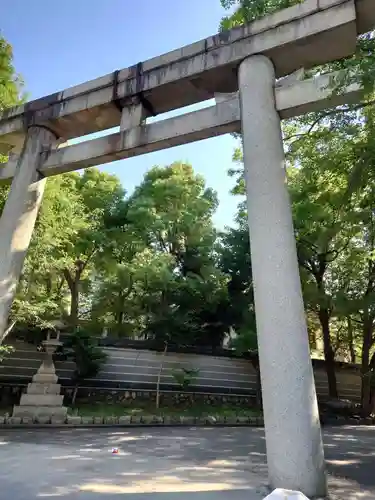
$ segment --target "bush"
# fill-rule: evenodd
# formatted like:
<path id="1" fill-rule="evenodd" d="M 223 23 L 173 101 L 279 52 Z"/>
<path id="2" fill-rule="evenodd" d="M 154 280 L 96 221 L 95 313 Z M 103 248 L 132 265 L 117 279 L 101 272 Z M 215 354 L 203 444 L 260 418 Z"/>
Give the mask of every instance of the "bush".
<path id="1" fill-rule="evenodd" d="M 72 399 L 72 404 L 74 405 L 79 384 L 85 379 L 95 377 L 106 360 L 107 356 L 99 345 L 97 339 L 93 338 L 90 334 L 82 329 L 77 328 L 73 334 L 66 339 L 63 346 L 63 357 L 69 361 L 73 361 L 76 365 L 73 376 L 73 381 L 75 388 Z"/>

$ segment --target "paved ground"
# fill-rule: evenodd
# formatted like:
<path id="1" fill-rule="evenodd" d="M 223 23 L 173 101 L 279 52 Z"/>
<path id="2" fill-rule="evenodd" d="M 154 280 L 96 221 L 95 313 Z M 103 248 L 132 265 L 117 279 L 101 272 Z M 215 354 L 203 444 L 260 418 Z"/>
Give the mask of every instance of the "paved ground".
<path id="1" fill-rule="evenodd" d="M 171 500 L 208 500 L 249 500 L 263 497 L 258 487 L 266 482 L 265 447 L 263 430 L 254 428 L 203 428 L 197 429 L 175 428 L 113 430 L 112 429 L 26 430 L 0 430 L 0 500 L 15 500 L 57 499 L 66 500 L 118 500 L 123 495 L 128 495 L 128 500 L 152 500 Z M 328 461 L 332 498 L 347 500 L 367 500 L 375 498 L 375 427 L 339 427 L 325 430 L 326 457 Z M 120 448 L 119 456 L 112 456 L 111 449 L 114 445 Z"/>

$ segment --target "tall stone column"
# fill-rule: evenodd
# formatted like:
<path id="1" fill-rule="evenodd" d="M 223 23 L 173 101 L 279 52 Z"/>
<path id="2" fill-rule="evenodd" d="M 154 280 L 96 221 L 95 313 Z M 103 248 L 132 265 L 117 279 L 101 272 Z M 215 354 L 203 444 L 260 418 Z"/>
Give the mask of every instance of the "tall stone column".
<path id="1" fill-rule="evenodd" d="M 56 135 L 47 128 L 39 126 L 31 126 L 27 132 L 23 149 L 19 157 L 17 168 L 0 220 L 0 344 L 7 328 L 8 316 L 22 269 L 23 264 L 29 245 L 45 187 L 45 181 L 38 171 L 43 159 L 56 141 Z"/>
<path id="2" fill-rule="evenodd" d="M 274 96 L 275 76 L 272 62 L 264 56 L 257 55 L 242 61 L 239 70 L 239 83 L 248 215 L 260 366 L 270 487 L 302 491 L 308 498 L 323 497 L 326 493 L 325 464 L 317 402 L 300 280 L 290 201 L 285 176 L 285 162 L 279 116 L 276 109 Z"/>

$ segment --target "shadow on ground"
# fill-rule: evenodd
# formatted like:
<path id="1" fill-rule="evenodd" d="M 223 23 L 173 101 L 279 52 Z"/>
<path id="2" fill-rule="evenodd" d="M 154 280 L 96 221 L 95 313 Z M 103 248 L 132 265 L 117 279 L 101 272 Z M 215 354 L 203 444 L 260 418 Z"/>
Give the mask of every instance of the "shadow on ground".
<path id="1" fill-rule="evenodd" d="M 64 500 L 108 500 L 118 498 L 122 495 L 136 495 L 138 500 L 153 495 L 154 500 L 186 500 L 207 500 L 225 498 L 236 500 L 251 500 L 265 497 L 264 492 L 258 489 L 267 482 L 267 475 L 264 434 L 262 429 L 252 428 L 176 428 L 138 429 L 112 429 L 12 430 L 0 431 L 0 498 L 15 500 L 51 498 L 60 498 Z M 331 475 L 330 483 L 337 495 L 346 495 L 345 500 L 360 498 L 357 494 L 359 489 L 372 489 L 371 495 L 362 499 L 375 498 L 375 427 L 342 427 L 325 429 L 325 443 L 328 468 Z M 119 447 L 120 455 L 111 455 L 112 447 Z"/>

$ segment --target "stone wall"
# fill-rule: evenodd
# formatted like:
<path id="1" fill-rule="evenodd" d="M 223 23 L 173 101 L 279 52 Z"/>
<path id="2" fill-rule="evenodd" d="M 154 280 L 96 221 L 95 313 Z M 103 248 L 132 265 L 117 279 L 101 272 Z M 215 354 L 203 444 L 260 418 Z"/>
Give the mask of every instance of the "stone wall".
<path id="1" fill-rule="evenodd" d="M 231 395 L 235 397 L 253 397 L 256 389 L 256 374 L 249 360 L 196 354 L 170 353 L 163 358 L 162 353 L 148 350 L 117 348 L 104 348 L 108 356 L 106 364 L 95 379 L 88 380 L 83 384 L 82 391 L 102 390 L 108 394 L 112 391 L 123 395 L 137 393 L 151 393 L 155 391 L 160 365 L 163 360 L 160 389 L 166 394 L 180 392 L 181 388 L 173 376 L 173 372 L 182 368 L 198 370 L 198 374 L 186 391 L 196 394 L 213 394 L 223 397 Z M 0 385 L 26 385 L 40 365 L 42 354 L 37 351 L 35 347 L 25 343 L 16 343 L 14 352 L 0 364 Z M 337 364 L 337 375 L 340 397 L 349 399 L 355 402 L 360 401 L 360 374 L 357 368 L 349 365 Z M 328 394 L 327 381 L 323 362 L 315 362 L 314 367 L 315 379 L 318 395 L 323 400 Z M 68 389 L 74 366 L 71 362 L 57 362 L 56 367 L 60 383 Z"/>

